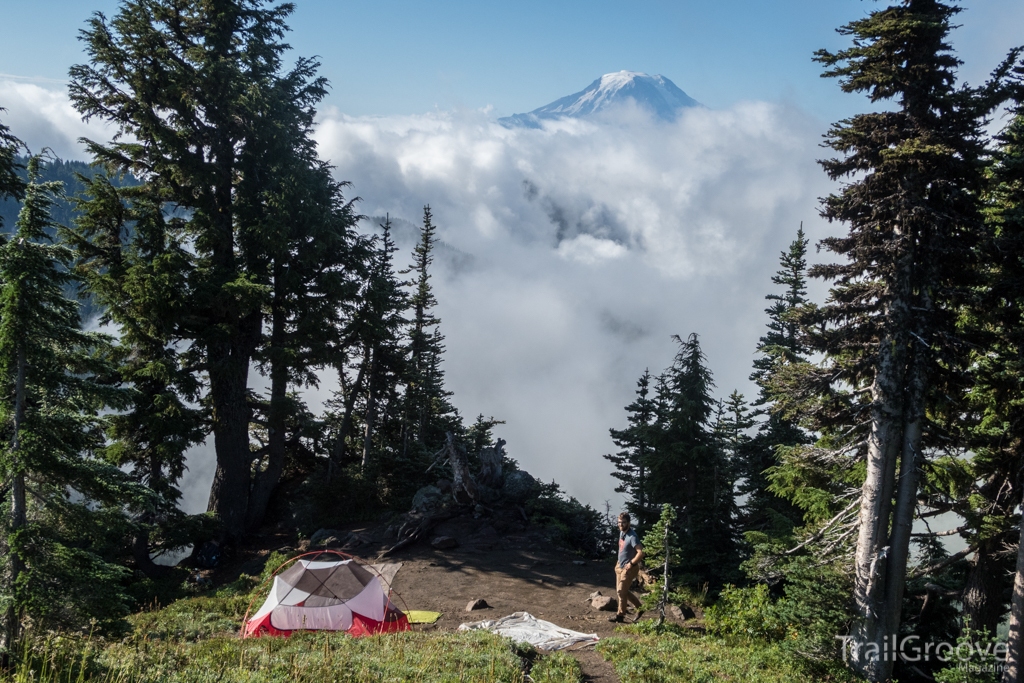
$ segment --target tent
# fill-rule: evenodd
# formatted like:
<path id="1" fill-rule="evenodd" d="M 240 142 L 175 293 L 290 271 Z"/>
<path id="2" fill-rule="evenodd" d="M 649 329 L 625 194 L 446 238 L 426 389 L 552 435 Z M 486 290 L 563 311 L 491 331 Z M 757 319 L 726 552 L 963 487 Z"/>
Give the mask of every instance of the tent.
<path id="1" fill-rule="evenodd" d="M 377 575 L 364 566 L 335 552 L 323 561 L 325 552 L 316 552 L 295 558 L 287 569 L 280 568 L 275 572 L 270 592 L 261 608 L 250 617 L 247 611 L 242 633 L 242 638 L 268 635 L 287 636 L 296 631 L 313 630 L 345 631 L 355 636 L 410 630 L 409 622 L 405 614 L 394 605 Z M 306 559 L 309 555 L 317 556 L 313 559 Z"/>

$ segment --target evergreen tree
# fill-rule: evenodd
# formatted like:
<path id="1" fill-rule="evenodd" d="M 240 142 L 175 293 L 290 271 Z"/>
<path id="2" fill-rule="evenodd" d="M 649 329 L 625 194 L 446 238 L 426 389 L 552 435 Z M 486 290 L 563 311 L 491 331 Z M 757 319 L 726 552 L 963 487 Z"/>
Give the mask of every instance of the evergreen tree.
<path id="1" fill-rule="evenodd" d="M 236 539 L 262 514 L 265 486 L 275 482 L 276 465 L 257 463 L 257 490 L 252 491 L 254 454 L 250 447 L 249 369 L 253 360 L 264 360 L 272 376 L 272 420 L 278 423 L 291 406 L 280 376 L 300 376 L 309 366 L 295 366 L 280 334 L 275 337 L 274 311 L 291 296 L 302 297 L 302 292 L 282 292 L 282 286 L 301 287 L 307 276 L 285 277 L 286 263 L 299 259 L 306 275 L 318 267 L 298 256 L 300 242 L 336 234 L 335 246 L 344 250 L 351 217 L 336 205 L 339 193 L 325 168 L 314 160 L 310 135 L 315 105 L 326 94 L 326 83 L 315 75 L 317 62 L 300 58 L 289 72 L 283 70 L 285 19 L 294 7 L 289 4 L 268 8 L 263 0 L 231 0 L 198 4 L 184 0 L 126 0 L 111 22 L 97 14 L 82 35 L 91 64 L 72 67 L 70 92 L 73 103 L 86 118 L 98 118 L 114 125 L 120 137 L 108 146 L 88 142 L 89 151 L 108 168 L 147 179 L 166 206 L 176 211 L 193 255 L 186 272 L 187 311 L 176 334 L 187 347 L 187 363 L 205 374 L 217 465 L 208 508 L 220 518 L 225 539 Z M 306 218 L 304 201 L 328 202 L 308 211 L 329 224 L 316 233 Z M 303 215 L 297 226 L 284 219 L 292 209 Z M 322 270 L 337 281 L 339 269 L 332 265 Z M 324 255 L 313 242 L 302 253 Z M 307 310 L 327 310 L 306 298 Z M 251 494 L 257 494 L 251 515 L 248 508 Z M 282 323 L 279 314 L 277 330 L 299 322 Z"/>
<path id="2" fill-rule="evenodd" d="M 38 627 L 79 626 L 96 617 L 104 626 L 126 614 L 128 600 L 122 585 L 128 574 L 125 569 L 112 563 L 111 550 L 130 528 L 123 509 L 145 506 L 145 490 L 133 485 L 125 474 L 96 456 L 105 445 L 100 410 L 124 408 L 127 396 L 111 384 L 113 369 L 104 356 L 110 342 L 105 336 L 81 331 L 77 303 L 63 294 L 72 277 L 70 270 L 73 253 L 65 244 L 51 244 L 55 226 L 48 216 L 60 183 L 37 183 L 41 158 L 30 158 L 24 202 L 12 239 L 0 246 L 0 382 L 4 384 L 0 412 L 6 442 L 0 453 L 0 481 L 11 502 L 2 514 L 4 547 L 0 602 L 3 614 L 4 645 L 9 651 L 18 641 L 22 619 L 29 616 Z"/>
<path id="3" fill-rule="evenodd" d="M 120 337 L 116 352 L 120 381 L 134 389 L 129 409 L 107 418 L 109 445 L 103 450 L 107 460 L 118 467 L 129 467 L 133 478 L 151 488 L 153 507 L 134 511 L 140 529 L 132 542 L 135 566 L 153 577 L 167 571 L 151 561 L 151 553 L 192 544 L 201 520 L 185 516 L 177 507 L 182 496 L 177 484 L 185 469 L 185 451 L 206 437 L 206 421 L 202 410 L 194 406 L 201 393 L 196 376 L 184 367 L 176 345 L 181 341 L 177 336 L 182 317 L 188 315 L 185 277 L 191 257 L 184 245 L 181 220 L 166 217 L 162 202 L 150 185 L 120 189 L 104 175 L 83 179 L 87 195 L 78 202 L 80 214 L 75 230 L 66 232 L 78 255 L 77 271 L 85 288 L 103 312 L 99 322 L 116 326 Z"/>
<path id="4" fill-rule="evenodd" d="M 614 491 L 628 495 L 625 506 L 641 528 L 649 526 L 654 521 L 656 509 L 652 503 L 648 492 L 649 461 L 654 451 L 655 429 L 654 425 L 657 408 L 654 398 L 650 396 L 650 372 L 646 369 L 637 383 L 636 399 L 626 407 L 628 427 L 623 430 L 609 429 L 611 438 L 620 451 L 613 455 L 609 454 L 602 456 L 614 464 L 616 470 L 611 475 L 620 482 Z"/>
<path id="5" fill-rule="evenodd" d="M 685 341 L 675 336 L 679 349 L 673 363 L 658 381 L 656 402 L 659 407 L 656 424 L 656 444 L 650 460 L 649 493 L 651 502 L 667 503 L 679 510 L 679 525 L 681 568 L 687 583 L 720 585 L 732 579 L 738 568 L 734 528 L 736 511 L 733 476 L 726 457 L 713 431 L 712 419 L 716 405 L 711 396 L 712 378 L 696 334 L 691 334 Z"/>
<path id="6" fill-rule="evenodd" d="M 22 142 L 12 135 L 8 127 L 0 122 L 0 203 L 10 200 L 20 200 L 23 196 L 25 184 L 19 173 L 21 166 L 18 161 L 18 153 L 22 146 Z M 4 218 L 0 214 L 0 230 L 4 229 Z M 0 108 L 0 112 L 4 112 L 4 108 Z"/>
<path id="7" fill-rule="evenodd" d="M 957 510 L 965 517 L 967 542 L 978 551 L 969 569 L 962 601 L 965 613 L 972 617 L 971 626 L 995 628 L 1005 613 L 1005 595 L 1013 576 L 1008 663 L 1002 679 L 1005 683 L 1018 683 L 1022 659 L 1022 626 L 1024 619 L 1024 526 L 1017 511 L 1022 499 L 1021 469 L 1024 464 L 1024 401 L 1020 392 L 1024 379 L 1024 107 L 1019 99 L 1013 119 L 1000 136 L 1001 145 L 992 172 L 992 190 L 988 218 L 991 233 L 984 252 L 991 266 L 983 296 L 976 308 L 976 324 L 988 333 L 973 359 L 974 383 L 969 402 L 980 418 L 973 426 L 968 444 L 974 454 L 968 463 L 958 463 L 964 508 Z M 1017 546 L 1016 557 L 1008 557 L 1003 548 Z"/>
<path id="8" fill-rule="evenodd" d="M 862 114 L 832 126 L 825 143 L 843 156 L 821 162 L 831 180 L 850 179 L 841 191 L 824 199 L 823 216 L 849 225 L 849 235 L 824 240 L 824 246 L 847 259 L 846 263 L 816 267 L 810 274 L 834 282 L 829 302 L 817 312 L 816 321 L 823 330 L 817 350 L 825 353 L 829 361 L 806 376 L 808 384 L 844 383 L 853 390 L 866 419 L 846 423 L 852 432 L 860 424 L 865 438 L 854 452 L 866 461 L 854 565 L 855 639 L 863 644 L 853 666 L 871 681 L 883 681 L 891 675 L 892 661 L 881 656 L 887 639 L 899 631 L 911 532 L 926 446 L 927 411 L 936 394 L 931 390 L 947 365 L 959 363 L 953 307 L 974 269 L 969 260 L 980 222 L 977 204 L 984 150 L 980 130 L 982 112 L 972 91 L 954 89 L 956 60 L 945 40 L 957 8 L 935 0 L 904 0 L 844 26 L 839 32 L 853 37 L 853 47 L 834 53 L 819 51 L 816 56 L 846 92 L 865 92 L 873 103 L 896 101 L 895 109 Z"/>
<path id="9" fill-rule="evenodd" d="M 773 409 L 774 403 L 772 380 L 780 366 L 804 363 L 807 351 L 803 344 L 796 313 L 808 303 L 806 287 L 806 253 L 808 241 L 800 225 L 796 238 L 780 258 L 781 269 L 772 277 L 772 283 L 784 288 L 781 294 L 772 293 L 765 297 L 773 303 L 765 311 L 769 318 L 767 333 L 760 338 L 751 379 L 758 384 L 757 414 L 767 417 L 759 426 L 757 433 L 737 457 L 738 494 L 746 499 L 742 507 L 740 526 L 744 532 L 757 531 L 775 537 L 784 536 L 800 523 L 802 514 L 791 502 L 771 491 L 767 471 L 779 465 L 778 448 L 811 443 L 810 439 L 792 419 L 786 419 Z"/>
<path id="10" fill-rule="evenodd" d="M 643 545 L 646 565 L 650 574 L 658 579 L 652 588 L 642 599 L 642 609 L 647 610 L 657 609 L 659 614 L 659 627 L 664 623 L 666 605 L 671 604 L 685 604 L 689 595 L 679 591 L 673 580 L 675 572 L 681 563 L 679 556 L 679 540 L 675 530 L 678 514 L 670 504 L 663 504 L 658 520 L 643 537 Z"/>
<path id="11" fill-rule="evenodd" d="M 432 312 L 437 303 L 430 280 L 432 276 L 430 268 L 433 262 L 433 247 L 437 240 L 430 207 L 425 205 L 419 241 L 413 251 L 413 264 L 401 273 L 414 276 L 407 284 L 413 288 L 409 298 L 410 314 L 407 347 L 408 364 L 405 385 L 401 442 L 401 454 L 396 463 L 395 476 L 410 493 L 419 487 L 422 474 L 435 452 L 444 445 L 447 431 L 458 437 L 463 436 L 459 414 L 449 401 L 451 393 L 444 388 L 444 375 L 441 365 L 444 349 L 439 318 Z"/>
<path id="12" fill-rule="evenodd" d="M 365 297 L 366 307 L 365 324 L 367 329 L 360 337 L 366 350 L 367 374 L 367 387 L 364 408 L 360 463 L 363 469 L 370 466 L 375 430 L 380 417 L 382 399 L 399 383 L 404 375 L 406 364 L 406 355 L 401 343 L 401 334 L 408 322 L 403 316 L 408 307 L 408 298 L 395 274 L 393 266 L 393 257 L 397 249 L 391 237 L 391 220 L 387 217 L 381 226 L 382 231 Z"/>

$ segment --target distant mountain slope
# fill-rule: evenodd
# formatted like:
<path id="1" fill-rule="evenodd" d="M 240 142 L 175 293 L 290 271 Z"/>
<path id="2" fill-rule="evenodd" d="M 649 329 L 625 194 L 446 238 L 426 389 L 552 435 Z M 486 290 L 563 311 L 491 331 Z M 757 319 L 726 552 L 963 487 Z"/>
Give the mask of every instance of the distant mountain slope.
<path id="1" fill-rule="evenodd" d="M 517 114 L 499 119 L 499 123 L 508 127 L 540 127 L 541 121 L 565 117 L 578 118 L 589 116 L 630 100 L 649 111 L 661 120 L 674 120 L 680 111 L 688 107 L 703 106 L 690 97 L 670 80 L 660 75 L 651 76 L 640 72 L 621 71 L 614 73 L 606 74 L 592 83 L 584 90 L 562 98 L 525 114 Z"/>
<path id="2" fill-rule="evenodd" d="M 70 198 L 80 195 L 84 190 L 84 185 L 77 176 L 91 177 L 102 170 L 85 162 L 56 159 L 43 163 L 41 169 L 41 181 L 60 181 L 64 183 L 65 198 L 58 199 L 51 211 L 52 220 L 62 225 L 69 226 L 78 215 Z M 0 221 L 2 221 L 2 232 L 9 234 L 14 232 L 14 227 L 21 207 L 20 202 L 9 199 L 0 200 Z M 113 184 L 118 187 L 139 185 L 139 181 L 130 175 L 125 177 L 112 179 Z M 27 179 L 27 172 L 24 167 L 29 159 L 18 156 L 17 161 L 22 167 L 18 173 L 23 179 Z"/>

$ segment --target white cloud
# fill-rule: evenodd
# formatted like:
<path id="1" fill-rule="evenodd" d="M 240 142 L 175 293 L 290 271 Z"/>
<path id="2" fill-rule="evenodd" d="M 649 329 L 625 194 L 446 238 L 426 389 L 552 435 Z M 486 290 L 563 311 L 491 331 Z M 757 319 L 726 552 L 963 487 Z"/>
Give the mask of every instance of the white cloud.
<path id="1" fill-rule="evenodd" d="M 502 128 L 486 112 L 462 111 L 398 117 L 349 117 L 330 110 L 321 116 L 316 133 L 322 155 L 337 167 L 337 177 L 353 181 L 350 193 L 361 197 L 360 213 L 416 220 L 429 202 L 450 257 L 438 258 L 435 285 L 447 348 L 445 370 L 456 404 L 469 420 L 479 413 L 508 421 L 496 430 L 521 466 L 588 502 L 618 501 L 603 453 L 613 451 L 607 428 L 624 426 L 624 406 L 632 400 L 636 380 L 646 367 L 657 373 L 669 364 L 676 350 L 669 335 L 698 332 L 722 396 L 737 388 L 751 395 L 748 377 L 754 347 L 764 328 L 764 299 L 781 250 L 788 246 L 801 219 L 813 241 L 828 232 L 817 216 L 817 199 L 831 188 L 815 163 L 824 126 L 793 107 L 750 101 L 725 110 L 693 109 L 674 123 L 652 122 L 641 111 L 625 109 L 595 121 L 565 120 L 539 130 Z M 104 127 L 82 124 L 63 93 L 37 86 L 0 80 L 0 119 L 35 150 L 48 145 L 67 158 L 81 158 L 76 137 L 106 138 Z M 192 452 L 185 503 L 193 510 L 203 507 L 212 473 L 209 445 Z M 326 377 L 319 388 L 306 393 L 312 403 L 327 397 L 334 383 Z"/>
<path id="2" fill-rule="evenodd" d="M 85 159 L 85 152 L 78 140 L 81 136 L 102 141 L 109 138 L 112 129 L 96 121 L 85 123 L 72 105 L 65 90 L 55 87 L 45 87 L 32 83 L 0 78 L 0 106 L 7 112 L 0 112 L 0 121 L 9 127 L 12 133 L 26 144 L 32 153 L 37 153 L 48 147 L 58 156 L 65 159 Z"/>
<path id="3" fill-rule="evenodd" d="M 353 118 L 329 112 L 321 118 L 316 135 L 323 156 L 336 165 L 338 177 L 353 181 L 362 213 L 418 220 L 424 204 L 430 204 L 442 241 L 472 256 L 472 266 L 439 270 L 435 285 L 447 348 L 445 369 L 456 403 L 469 419 L 479 412 L 508 421 L 496 431 L 508 441 L 508 452 L 533 474 L 560 482 L 570 493 L 592 503 L 618 499 L 604 454 L 613 450 L 607 428 L 625 426 L 623 406 L 632 400 L 636 380 L 646 367 L 657 373 L 669 364 L 676 350 L 669 335 L 699 332 L 722 395 L 737 387 L 751 395 L 748 377 L 755 343 L 763 330 L 765 301 L 780 252 L 790 243 L 801 219 L 813 239 L 825 233 L 817 218 L 817 199 L 829 186 L 815 163 L 822 126 L 794 108 L 753 101 L 723 111 L 695 109 L 671 124 L 652 121 L 639 111 L 623 110 L 597 121 L 564 120 L 539 130 L 502 128 L 481 111 L 438 112 L 416 117 Z"/>

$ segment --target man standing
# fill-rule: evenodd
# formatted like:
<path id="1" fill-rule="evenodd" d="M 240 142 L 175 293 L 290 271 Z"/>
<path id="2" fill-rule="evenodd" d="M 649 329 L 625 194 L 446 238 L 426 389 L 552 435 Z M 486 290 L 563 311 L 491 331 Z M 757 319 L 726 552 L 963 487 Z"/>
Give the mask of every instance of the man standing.
<path id="1" fill-rule="evenodd" d="M 639 574 L 640 564 L 644 554 L 642 545 L 635 530 L 631 529 L 631 516 L 623 511 L 618 518 L 618 526 L 620 531 L 616 569 L 616 587 L 618 606 L 616 616 L 609 618 L 611 622 L 623 622 L 627 611 L 627 603 L 633 603 L 637 608 L 637 614 L 634 621 L 638 620 L 643 613 L 640 600 L 630 591 L 630 587 Z"/>

